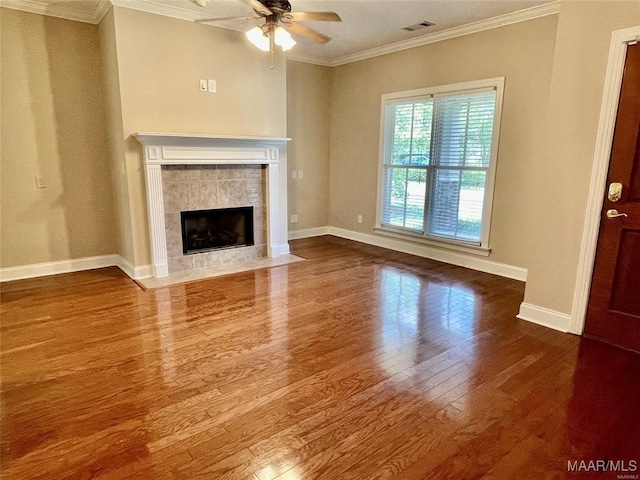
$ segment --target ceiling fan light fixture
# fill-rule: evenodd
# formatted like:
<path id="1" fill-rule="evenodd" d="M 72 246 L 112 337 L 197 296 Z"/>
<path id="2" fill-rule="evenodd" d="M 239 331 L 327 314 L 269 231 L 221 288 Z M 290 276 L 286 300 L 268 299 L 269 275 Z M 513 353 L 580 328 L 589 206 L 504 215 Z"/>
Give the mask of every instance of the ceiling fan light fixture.
<path id="1" fill-rule="evenodd" d="M 281 47 L 283 51 L 287 51 L 291 49 L 296 43 L 289 33 L 283 27 L 277 26 L 274 33 L 274 38 L 275 44 Z"/>
<path id="2" fill-rule="evenodd" d="M 285 52 L 293 48 L 297 43 L 289 32 L 308 38 L 318 44 L 326 44 L 331 38 L 317 31 L 298 22 L 314 21 L 319 22 L 341 22 L 340 16 L 334 12 L 292 12 L 289 0 L 241 0 L 254 9 L 254 14 L 243 17 L 202 18 L 193 21 L 200 23 L 246 19 L 263 19 L 264 23 L 245 32 L 246 37 L 254 46 L 263 51 L 270 52 L 273 61 L 274 45 L 278 46 Z M 212 0 L 189 0 L 198 4 L 207 4 Z"/>
<path id="3" fill-rule="evenodd" d="M 266 52 L 270 51 L 270 40 L 263 30 L 260 26 L 256 26 L 245 33 L 246 36 L 252 44 L 261 50 Z"/>

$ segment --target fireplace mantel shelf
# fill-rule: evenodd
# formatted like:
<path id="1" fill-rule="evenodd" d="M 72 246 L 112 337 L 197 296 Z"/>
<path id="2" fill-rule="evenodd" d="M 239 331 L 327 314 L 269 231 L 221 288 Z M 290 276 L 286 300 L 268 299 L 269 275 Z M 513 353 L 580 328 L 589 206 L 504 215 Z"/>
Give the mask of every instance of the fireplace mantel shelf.
<path id="1" fill-rule="evenodd" d="M 139 140 L 143 145 L 189 147 L 217 147 L 223 144 L 230 146 L 236 143 L 238 147 L 250 145 L 259 146 L 271 146 L 283 144 L 291 140 L 290 138 L 249 136 L 237 136 L 215 135 L 180 133 L 168 133 L 138 132 L 131 135 Z"/>
<path id="2" fill-rule="evenodd" d="M 277 150 L 291 139 L 287 138 L 238 136 L 228 136 L 168 133 L 136 133 L 132 134 L 145 148 L 145 165 L 183 165 L 196 164 L 200 165 L 213 164 L 262 164 L 277 163 L 278 159 Z"/>

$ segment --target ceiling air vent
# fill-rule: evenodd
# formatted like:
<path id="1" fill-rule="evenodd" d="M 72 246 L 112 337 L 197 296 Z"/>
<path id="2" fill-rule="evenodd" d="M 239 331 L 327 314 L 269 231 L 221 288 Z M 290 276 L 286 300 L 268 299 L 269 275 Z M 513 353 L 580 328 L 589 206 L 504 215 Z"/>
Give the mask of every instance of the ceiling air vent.
<path id="1" fill-rule="evenodd" d="M 423 21 L 419 23 L 405 27 L 402 28 L 405 30 L 410 31 L 414 31 L 426 28 L 435 25 L 434 23 L 427 21 Z"/>

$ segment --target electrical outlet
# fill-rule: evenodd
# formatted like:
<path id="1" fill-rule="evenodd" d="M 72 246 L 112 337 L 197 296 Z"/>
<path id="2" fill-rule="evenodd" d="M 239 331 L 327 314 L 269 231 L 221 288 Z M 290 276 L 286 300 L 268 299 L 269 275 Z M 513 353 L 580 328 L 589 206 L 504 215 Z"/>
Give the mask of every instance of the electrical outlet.
<path id="1" fill-rule="evenodd" d="M 216 93 L 217 89 L 217 87 L 216 80 L 210 79 L 208 81 L 208 92 L 211 93 Z"/>
<path id="2" fill-rule="evenodd" d="M 35 178 L 36 188 L 43 189 L 43 188 L 47 188 L 47 185 L 46 180 L 44 176 L 36 176 Z"/>
<path id="3" fill-rule="evenodd" d="M 203 79 L 200 79 L 200 91 L 205 92 L 207 92 L 207 80 Z"/>
<path id="4" fill-rule="evenodd" d="M 362 215 L 358 215 L 357 218 L 357 222 L 358 224 L 362 224 L 363 220 L 363 216 Z"/>
<path id="5" fill-rule="evenodd" d="M 290 218 L 290 223 L 298 223 L 298 215 L 296 214 L 292 214 Z"/>
<path id="6" fill-rule="evenodd" d="M 298 173 L 298 179 L 303 179 L 303 170 L 299 170 Z"/>

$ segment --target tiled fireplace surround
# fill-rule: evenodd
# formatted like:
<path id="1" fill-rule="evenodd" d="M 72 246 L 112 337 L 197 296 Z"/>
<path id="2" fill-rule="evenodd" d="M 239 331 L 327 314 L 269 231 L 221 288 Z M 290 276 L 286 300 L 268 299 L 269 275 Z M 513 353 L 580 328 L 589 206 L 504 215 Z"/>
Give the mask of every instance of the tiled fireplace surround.
<path id="1" fill-rule="evenodd" d="M 266 185 L 264 169 L 261 165 L 203 165 L 183 166 L 167 165 L 162 167 L 162 184 L 169 273 L 208 267 L 213 267 L 235 263 L 245 260 L 265 257 L 267 253 L 264 219 L 266 214 L 264 195 Z M 185 211 L 237 207 L 254 206 L 253 218 L 254 224 L 254 246 L 239 247 L 186 255 L 183 254 L 182 233 L 180 212 Z"/>
<path id="2" fill-rule="evenodd" d="M 175 272 L 207 267 L 214 268 L 266 256 L 274 258 L 290 252 L 286 237 L 286 189 L 280 187 L 282 152 L 287 139 L 255 137 L 234 137 L 170 134 L 139 134 L 133 135 L 143 144 L 147 202 L 154 277 L 161 278 Z M 180 211 L 234 207 L 253 206 L 255 245 L 189 255 L 183 255 L 180 218 Z"/>

